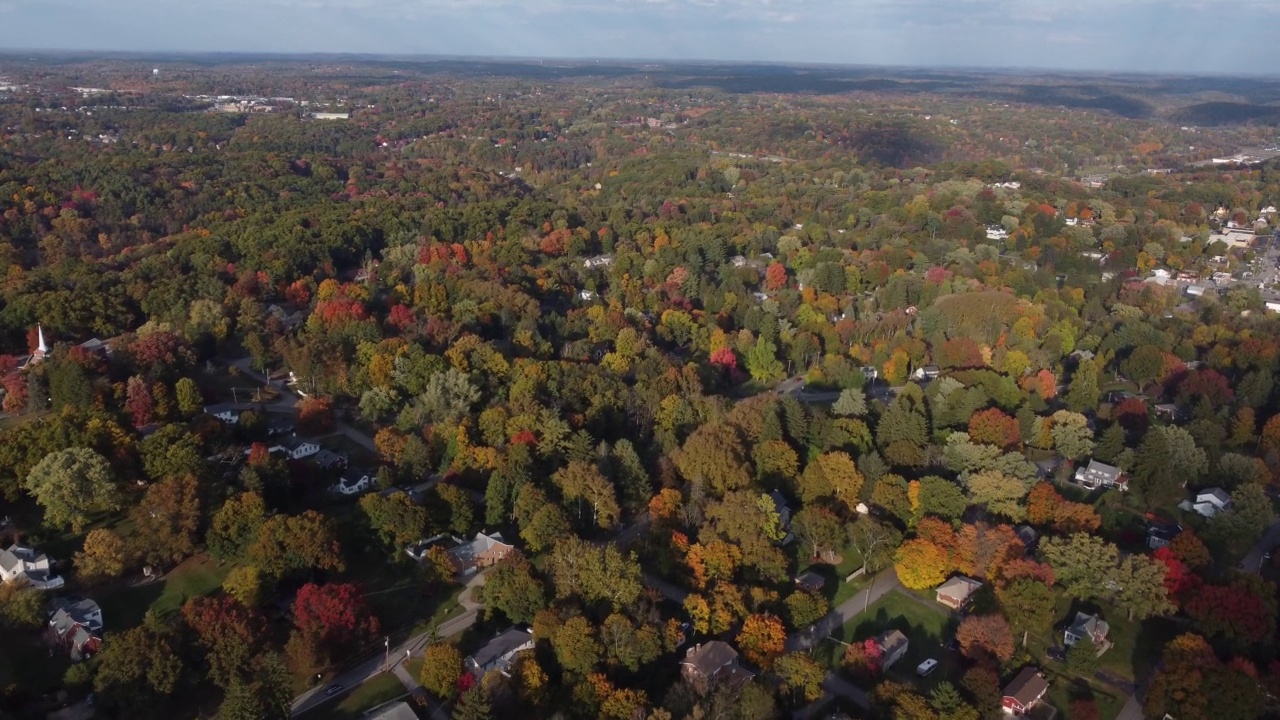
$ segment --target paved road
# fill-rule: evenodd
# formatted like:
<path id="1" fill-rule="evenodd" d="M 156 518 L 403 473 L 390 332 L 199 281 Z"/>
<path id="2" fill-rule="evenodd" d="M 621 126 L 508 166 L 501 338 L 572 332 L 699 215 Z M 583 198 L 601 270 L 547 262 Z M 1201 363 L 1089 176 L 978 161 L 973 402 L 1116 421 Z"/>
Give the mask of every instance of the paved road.
<path id="1" fill-rule="evenodd" d="M 431 643 L 436 637 L 445 638 L 464 632 L 476 623 L 481 606 L 473 596 L 475 590 L 484 583 L 484 574 L 477 574 L 468 581 L 459 599 L 459 603 L 466 609 L 463 614 L 439 624 L 435 634 L 428 632 L 420 634 L 392 648 L 389 654 L 398 667 L 407 656 L 420 655 L 424 647 Z M 291 706 L 291 715 L 297 716 L 331 700 L 338 698 L 367 681 L 386 671 L 386 653 L 375 656 L 342 673 L 327 683 L 295 698 Z M 343 687 L 342 692 L 329 696 L 324 691 L 335 682 Z M 400 672 L 393 666 L 392 670 L 400 678 Z"/>
<path id="2" fill-rule="evenodd" d="M 786 648 L 788 652 L 807 650 L 818 640 L 826 637 L 837 630 L 864 611 L 868 607 L 892 591 L 901 587 L 895 572 L 892 567 L 874 576 L 869 586 L 833 609 L 809 631 L 788 637 Z"/>
<path id="3" fill-rule="evenodd" d="M 1259 573 L 1265 559 L 1265 554 L 1275 549 L 1280 543 L 1280 520 L 1277 520 L 1269 527 L 1241 561 L 1239 568 L 1251 573 Z"/>
<path id="4" fill-rule="evenodd" d="M 235 367 L 242 373 L 267 386 L 275 388 L 280 394 L 280 398 L 277 402 L 265 405 L 267 412 L 284 413 L 291 413 L 295 411 L 296 405 L 301 398 L 295 391 L 280 383 L 271 381 L 264 375 L 253 368 L 251 359 L 246 357 L 231 361 L 226 363 Z M 335 424 L 335 430 L 351 441 L 361 446 L 371 452 L 377 452 L 373 439 L 363 432 L 338 420 Z"/>
<path id="5" fill-rule="evenodd" d="M 683 603 L 688 594 L 686 591 L 661 579 L 646 573 L 643 576 L 643 581 L 646 586 L 652 589 L 656 590 L 669 600 L 679 604 Z"/>

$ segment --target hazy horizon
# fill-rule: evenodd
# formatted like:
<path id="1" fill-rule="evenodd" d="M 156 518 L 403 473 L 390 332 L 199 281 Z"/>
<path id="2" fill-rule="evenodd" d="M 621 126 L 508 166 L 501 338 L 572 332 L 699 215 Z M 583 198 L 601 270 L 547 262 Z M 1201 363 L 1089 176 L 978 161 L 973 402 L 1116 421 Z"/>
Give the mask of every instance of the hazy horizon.
<path id="1" fill-rule="evenodd" d="M 753 0 L 542 0 L 535 5 L 508 0 L 213 0 L 194 8 L 147 0 L 0 0 L 0 44 L 7 52 L 74 51 L 78 52 L 420 55 L 500 59 L 738 62 L 986 69 L 1245 75 L 1274 75 L 1280 66 L 1280 49 L 1268 41 L 1269 30 L 1280 21 L 1280 2 L 1249 0 Z"/>

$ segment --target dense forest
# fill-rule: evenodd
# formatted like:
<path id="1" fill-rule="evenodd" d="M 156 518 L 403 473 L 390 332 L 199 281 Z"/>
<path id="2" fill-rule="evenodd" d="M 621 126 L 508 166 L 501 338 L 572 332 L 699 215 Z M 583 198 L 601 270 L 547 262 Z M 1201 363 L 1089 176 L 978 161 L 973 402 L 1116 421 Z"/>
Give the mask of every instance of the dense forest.
<path id="1" fill-rule="evenodd" d="M 823 88 L 789 86 L 785 75 L 428 64 L 7 59 L 0 63 L 0 330 L 0 718 L 350 718 L 407 694 L 420 718 L 745 719 L 840 716 L 912 720 L 976 720 L 1055 709 L 1066 720 L 1254 718 L 1280 713 L 1277 622 L 1280 371 L 1280 171 L 1274 127 L 1173 125 L 1122 89 L 1025 83 L 1017 92 L 953 92 L 954 77 L 906 93 L 898 82 L 822 77 Z M 1213 125 L 1235 111 L 1225 104 L 1173 117 Z"/>

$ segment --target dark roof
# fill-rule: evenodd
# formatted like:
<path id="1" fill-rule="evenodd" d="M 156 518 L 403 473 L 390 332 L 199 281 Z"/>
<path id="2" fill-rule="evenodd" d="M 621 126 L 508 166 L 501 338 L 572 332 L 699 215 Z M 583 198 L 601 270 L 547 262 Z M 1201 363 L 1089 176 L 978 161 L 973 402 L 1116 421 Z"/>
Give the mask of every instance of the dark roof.
<path id="1" fill-rule="evenodd" d="M 721 641 L 711 641 L 706 643 L 699 644 L 688 650 L 683 664 L 691 666 L 705 677 L 709 678 L 726 666 L 736 662 L 739 654 L 736 650 L 726 643 Z"/>
<path id="2" fill-rule="evenodd" d="M 470 659 L 479 667 L 484 667 L 515 650 L 521 646 L 533 641 L 533 635 L 528 631 L 513 627 L 495 637 L 478 650 Z"/>
<path id="3" fill-rule="evenodd" d="M 1003 697 L 1012 697 L 1025 707 L 1040 698 L 1048 690 L 1048 683 L 1036 667 L 1028 666 L 1021 671 L 1006 687 L 1003 693 Z"/>

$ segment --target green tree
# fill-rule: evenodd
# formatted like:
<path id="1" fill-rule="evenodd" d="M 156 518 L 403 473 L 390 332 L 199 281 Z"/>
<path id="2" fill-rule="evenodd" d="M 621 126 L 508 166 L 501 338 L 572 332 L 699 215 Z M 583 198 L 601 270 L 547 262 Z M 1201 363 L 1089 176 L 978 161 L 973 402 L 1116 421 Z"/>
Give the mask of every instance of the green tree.
<path id="1" fill-rule="evenodd" d="M 89 532 L 85 539 L 82 550 L 74 555 L 73 559 L 77 576 L 81 582 L 90 585 L 107 580 L 118 578 L 123 574 L 129 561 L 128 551 L 122 538 L 113 530 L 106 528 L 98 528 Z"/>
<path id="2" fill-rule="evenodd" d="M 1013 630 L 1022 634 L 1022 643 L 1025 648 L 1029 633 L 1046 631 L 1052 626 L 1055 609 L 1055 599 L 1053 591 L 1046 585 L 1038 580 L 1019 579 L 997 590 L 997 596 L 1004 614 Z"/>
<path id="3" fill-rule="evenodd" d="M 1089 428 L 1087 418 L 1079 413 L 1064 411 L 1058 411 L 1053 414 L 1051 432 L 1055 448 L 1060 455 L 1071 460 L 1077 460 L 1089 456 L 1093 449 L 1093 431 Z"/>
<path id="4" fill-rule="evenodd" d="M 936 516 L 949 520 L 955 520 L 960 518 L 969 505 L 962 488 L 954 482 L 937 476 L 926 476 L 920 480 L 920 510 L 923 514 Z"/>
<path id="5" fill-rule="evenodd" d="M 1170 600 L 1165 581 L 1167 566 L 1162 562 L 1142 555 L 1129 555 L 1122 558 L 1109 578 L 1108 587 L 1113 588 L 1113 599 L 1116 605 L 1127 613 L 1130 621 L 1140 621 L 1154 616 L 1174 613 L 1176 607 Z"/>
<path id="6" fill-rule="evenodd" d="M 772 341 L 761 335 L 746 354 L 745 363 L 748 371 L 754 380 L 761 383 L 771 383 L 780 380 L 784 377 L 784 368 L 782 364 L 777 358 L 777 347 Z"/>
<path id="7" fill-rule="evenodd" d="M 839 520 L 834 514 L 822 507 L 811 505 L 807 505 L 796 513 L 792 521 L 792 530 L 797 540 L 812 550 L 812 557 L 818 557 L 822 550 L 832 549 L 841 541 L 842 529 Z"/>
<path id="8" fill-rule="evenodd" d="M 183 377 L 175 383 L 175 395 L 179 413 L 186 418 L 191 418 L 197 415 L 203 407 L 203 398 L 196 383 L 192 379 Z"/>
<path id="9" fill-rule="evenodd" d="M 575 459 L 552 475 L 552 480 L 561 491 L 566 500 L 577 501 L 580 517 L 583 502 L 590 510 L 592 524 L 604 529 L 612 527 L 619 519 L 621 512 L 613 485 L 603 476 L 594 464 Z"/>
<path id="10" fill-rule="evenodd" d="M 512 552 L 488 572 L 485 583 L 480 588 L 481 597 L 485 607 L 500 611 L 511 621 L 517 623 L 531 623 L 537 611 L 546 606 L 546 594 L 542 583 L 535 576 L 532 564 L 520 553 Z"/>
<path id="11" fill-rule="evenodd" d="M 242 557 L 256 540 L 259 532 L 266 518 L 266 506 L 261 495 L 253 492 L 244 492 L 229 498 L 213 517 L 206 538 L 206 543 L 211 553 L 220 560 L 227 561 Z"/>
<path id="12" fill-rule="evenodd" d="M 1113 423 L 1103 433 L 1094 451 L 1094 456 L 1100 460 L 1110 463 L 1115 462 L 1120 455 L 1126 448 L 1126 431 L 1119 423 Z"/>
<path id="13" fill-rule="evenodd" d="M 1066 397 L 1066 404 L 1072 411 L 1082 413 L 1096 410 L 1098 405 L 1099 390 L 1098 366 L 1092 361 L 1086 361 L 1082 360 L 1073 374 Z"/>
<path id="14" fill-rule="evenodd" d="M 1234 556 L 1240 556 L 1257 540 L 1276 518 L 1271 501 L 1260 484 L 1248 483 L 1239 486 L 1231 493 L 1229 510 L 1220 513 L 1210 520 L 1206 533 L 1207 538 Z"/>
<path id="15" fill-rule="evenodd" d="M 51 453 L 33 467 L 28 475 L 24 486 L 44 509 L 45 524 L 54 527 L 68 527 L 78 534 L 90 523 L 92 515 L 101 512 L 120 509 L 120 495 L 113 481 L 111 469 L 105 458 L 93 450 L 82 447 L 74 447 Z"/>
<path id="16" fill-rule="evenodd" d="M 0 627 L 24 628 L 31 629 L 42 627 L 46 620 L 45 604 L 42 592 L 23 581 L 7 583 L 0 583 Z"/>
<path id="17" fill-rule="evenodd" d="M 452 714 L 452 720 L 494 720 L 490 692 L 485 683 L 480 682 L 462 695 Z"/>
<path id="18" fill-rule="evenodd" d="M 427 510 L 413 502 L 407 493 L 397 492 L 387 495 L 373 493 L 361 496 L 358 505 L 369 526 L 378 536 L 384 544 L 397 558 L 404 557 L 401 549 L 425 537 L 428 523 Z"/>
<path id="19" fill-rule="evenodd" d="M 1069 648 L 1066 654 L 1066 662 L 1068 669 L 1084 677 L 1092 677 L 1100 665 L 1097 649 L 1091 641 L 1084 639 L 1077 642 Z"/>
<path id="20" fill-rule="evenodd" d="M 971 474 L 964 481 L 968 489 L 971 503 L 985 505 L 989 511 L 1009 518 L 1016 521 L 1023 518 L 1025 511 L 1020 502 L 1027 495 L 1029 487 L 1020 479 L 995 470 L 986 470 Z"/>
<path id="21" fill-rule="evenodd" d="M 853 417 L 862 417 L 866 415 L 868 410 L 865 393 L 861 389 L 855 388 L 848 388 L 843 390 L 832 407 L 832 412 L 838 416 Z"/>
<path id="22" fill-rule="evenodd" d="M 567 620 L 556 629 L 550 640 L 557 660 L 563 669 L 579 676 L 584 676 L 590 673 L 600 661 L 603 654 L 603 648 L 598 640 L 596 631 L 584 617 L 576 616 Z"/>
<path id="23" fill-rule="evenodd" d="M 1107 581 L 1111 579 L 1119 561 L 1119 552 L 1116 546 L 1099 537 L 1078 532 L 1066 538 L 1053 537 L 1047 538 L 1041 544 L 1042 552 L 1053 570 L 1058 581 L 1068 595 L 1086 601 L 1106 594 Z"/>

